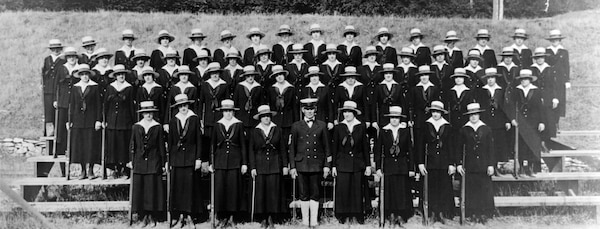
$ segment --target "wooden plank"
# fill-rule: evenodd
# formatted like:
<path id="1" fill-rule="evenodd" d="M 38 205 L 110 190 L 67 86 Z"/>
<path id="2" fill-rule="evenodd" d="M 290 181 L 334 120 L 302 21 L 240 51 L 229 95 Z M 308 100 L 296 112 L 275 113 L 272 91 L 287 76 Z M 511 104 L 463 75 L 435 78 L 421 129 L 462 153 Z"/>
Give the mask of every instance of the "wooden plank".
<path id="1" fill-rule="evenodd" d="M 560 136 L 600 136 L 600 130 L 569 130 L 565 131 L 559 131 L 557 134 Z"/>
<path id="2" fill-rule="evenodd" d="M 525 207 L 548 206 L 600 206 L 600 196 L 502 196 L 500 197 L 494 197 L 495 205 L 497 207 Z"/>
<path id="3" fill-rule="evenodd" d="M 35 209 L 41 212 L 87 212 L 110 211 L 129 211 L 130 206 L 128 201 L 85 201 L 81 202 L 30 202 L 31 206 Z M 0 206 L 0 211 L 4 212 L 12 210 L 11 206 L 5 206 Z"/>
<path id="4" fill-rule="evenodd" d="M 92 180 L 87 179 L 81 180 L 76 179 L 68 180 L 64 177 L 42 178 L 37 178 L 33 177 L 31 178 L 25 178 L 11 181 L 10 185 L 15 186 L 33 186 L 62 185 L 62 186 L 69 185 L 129 185 L 130 183 L 129 179 L 109 179 L 103 180 L 99 178 Z"/>
<path id="5" fill-rule="evenodd" d="M 542 158 L 557 157 L 561 157 L 565 156 L 569 157 L 596 156 L 600 156 L 600 150 L 552 150 L 548 153 L 543 153 L 541 154 Z"/>
<path id="6" fill-rule="evenodd" d="M 520 177 L 516 179 L 511 175 L 493 176 L 492 179 L 495 182 L 521 182 L 532 181 L 530 182 L 537 181 L 569 181 L 592 180 L 600 180 L 600 172 L 553 172 L 549 173 L 538 173 L 533 177 L 526 176 Z"/>
<path id="7" fill-rule="evenodd" d="M 28 162 L 36 162 L 34 163 L 41 162 L 53 162 L 51 163 L 57 162 L 66 163 L 67 161 L 67 160 L 66 156 L 62 155 L 57 156 L 57 158 L 55 158 L 51 155 L 46 155 L 48 156 L 40 156 L 30 157 L 25 160 Z"/>

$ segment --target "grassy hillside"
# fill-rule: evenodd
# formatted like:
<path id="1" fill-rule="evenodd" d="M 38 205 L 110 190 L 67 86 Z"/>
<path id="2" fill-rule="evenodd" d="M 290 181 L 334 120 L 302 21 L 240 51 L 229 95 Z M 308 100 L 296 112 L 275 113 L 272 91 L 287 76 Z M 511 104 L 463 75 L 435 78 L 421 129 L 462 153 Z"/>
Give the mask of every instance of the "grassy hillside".
<path id="1" fill-rule="evenodd" d="M 354 17 L 307 15 L 229 15 L 144 13 L 104 12 L 83 13 L 79 12 L 4 12 L 0 14 L 0 41 L 0 49 L 3 57 L 0 63 L 0 71 L 2 79 L 0 86 L 0 137 L 15 136 L 36 138 L 41 134 L 42 123 L 41 94 L 40 83 L 42 60 L 48 54 L 47 41 L 52 38 L 60 38 L 67 45 L 79 47 L 81 36 L 92 35 L 99 43 L 98 47 L 104 47 L 113 51 L 121 46 L 120 33 L 123 29 L 132 28 L 141 39 L 137 40 L 135 45 L 145 49 L 149 52 L 156 47 L 155 36 L 160 29 L 167 29 L 178 38 L 173 42 L 176 49 L 181 50 L 189 44 L 188 34 L 191 28 L 200 27 L 208 34 L 207 43 L 213 50 L 218 44 L 218 33 L 224 29 L 228 29 L 239 35 L 234 41 L 235 46 L 241 49 L 245 48 L 250 42 L 244 35 L 250 27 L 259 27 L 267 33 L 266 44 L 278 42 L 274 33 L 281 24 L 286 23 L 291 25 L 297 34 L 292 38 L 296 42 L 305 42 L 310 39 L 306 32 L 311 23 L 320 23 L 326 31 L 325 38 L 326 42 L 338 43 L 342 41 L 341 32 L 346 24 L 353 24 L 362 32 L 358 39 L 361 46 L 367 46 L 379 27 L 386 26 L 397 35 L 392 41 L 397 48 L 408 45 L 407 35 L 410 27 L 419 27 L 426 35 L 424 41 L 426 45 L 440 44 L 442 38 L 447 30 L 456 30 L 464 40 L 459 45 L 463 50 L 476 44 L 472 37 L 478 28 L 488 28 L 492 34 L 491 46 L 497 50 L 509 45 L 511 41 L 510 35 L 516 26 L 526 28 L 531 37 L 526 44 L 531 48 L 550 45 L 543 38 L 550 29 L 558 28 L 568 37 L 563 44 L 571 51 L 572 80 L 575 85 L 598 84 L 598 76 L 593 73 L 600 72 L 598 63 L 600 52 L 600 26 L 597 22 L 600 18 L 600 10 L 573 13 L 545 19 L 492 21 L 487 19 L 409 18 L 387 17 Z M 598 88 L 588 89 L 574 88 L 569 93 L 569 117 L 561 124 L 561 129 L 600 129 L 600 120 L 584 120 L 600 111 L 599 95 L 595 92 Z"/>

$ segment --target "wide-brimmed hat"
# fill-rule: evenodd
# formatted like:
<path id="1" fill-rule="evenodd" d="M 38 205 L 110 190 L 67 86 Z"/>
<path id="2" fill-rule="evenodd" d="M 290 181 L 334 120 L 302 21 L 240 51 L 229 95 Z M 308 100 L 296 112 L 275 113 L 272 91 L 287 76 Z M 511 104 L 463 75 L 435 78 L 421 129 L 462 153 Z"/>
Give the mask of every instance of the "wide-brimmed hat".
<path id="1" fill-rule="evenodd" d="M 266 54 L 270 54 L 273 52 L 265 45 L 258 45 L 260 46 L 256 49 L 258 49 L 255 54 L 255 58 L 257 58 L 261 55 Z"/>
<path id="2" fill-rule="evenodd" d="M 144 66 L 142 69 L 141 77 L 142 76 L 149 74 L 153 75 L 154 79 L 155 78 L 159 76 L 159 73 L 156 72 L 152 67 L 148 66 Z"/>
<path id="3" fill-rule="evenodd" d="M 176 38 L 172 35 L 166 30 L 162 30 L 160 31 L 159 32 L 157 37 L 157 41 L 160 45 L 160 40 L 165 37 L 169 39 L 170 43 L 171 42 Z"/>
<path id="4" fill-rule="evenodd" d="M 403 112 L 402 107 L 398 106 L 390 106 L 388 111 L 389 112 L 383 115 L 386 117 L 405 117 L 407 116 L 402 113 Z"/>
<path id="5" fill-rule="evenodd" d="M 173 50 L 169 50 L 164 54 L 163 58 L 164 60 L 171 59 L 179 59 L 180 57 L 177 52 L 178 51 Z"/>
<path id="6" fill-rule="evenodd" d="M 253 65 L 248 65 L 243 68 L 243 73 L 239 76 L 246 78 L 244 77 L 251 76 L 256 76 L 260 75 L 260 74 Z"/>
<path id="7" fill-rule="evenodd" d="M 288 71 L 284 69 L 282 65 L 274 65 L 271 69 L 272 72 L 269 78 L 276 77 L 278 75 L 283 74 L 285 78 L 289 73 Z"/>
<path id="8" fill-rule="evenodd" d="M 358 37 L 360 33 L 359 32 L 353 25 L 348 25 L 346 26 L 345 27 L 343 33 L 343 37 L 347 36 L 345 35 L 349 33 L 350 33 L 354 34 L 355 38 L 357 35 Z"/>
<path id="9" fill-rule="evenodd" d="M 358 110 L 357 105 L 357 103 L 353 101 L 349 100 L 344 102 L 342 107 L 337 110 L 341 112 L 346 111 L 352 111 L 356 112 L 357 115 L 361 115 L 362 114 L 360 110 Z"/>
<path id="10" fill-rule="evenodd" d="M 225 59 L 237 59 L 241 60 L 242 58 L 242 57 L 239 52 L 236 48 L 232 47 L 227 54 L 226 53 Z"/>
<path id="11" fill-rule="evenodd" d="M 317 66 L 310 66 L 308 69 L 308 73 L 303 77 L 309 78 L 313 76 L 317 76 L 320 77 L 324 75 L 321 71 L 320 73 L 320 68 Z"/>
<path id="12" fill-rule="evenodd" d="M 444 40 L 446 42 L 453 41 L 457 41 L 462 40 L 457 36 L 457 32 L 453 30 L 451 30 L 447 32 L 445 37 Z"/>
<path id="13" fill-rule="evenodd" d="M 107 57 L 109 59 L 114 55 L 110 53 L 109 53 L 107 49 L 105 48 L 100 48 L 96 50 L 92 56 L 91 60 L 92 59 L 94 61 L 101 58 L 102 57 Z"/>
<path id="14" fill-rule="evenodd" d="M 261 39 L 266 36 L 265 35 L 263 32 L 262 33 L 258 27 L 254 27 L 250 29 L 248 34 L 245 36 L 249 39 L 253 36 L 258 35 Z"/>
<path id="15" fill-rule="evenodd" d="M 510 57 L 514 56 L 514 49 L 511 47 L 504 47 L 499 55 L 500 56 L 507 57 L 505 56 L 510 56 Z"/>
<path id="16" fill-rule="evenodd" d="M 196 62 L 202 59 L 206 59 L 210 60 L 211 58 L 209 54 L 205 49 L 201 49 L 197 54 L 198 55 L 191 60 L 195 62 Z"/>
<path id="17" fill-rule="evenodd" d="M 389 37 L 388 39 L 389 39 L 390 41 L 393 36 L 393 34 L 389 32 L 388 28 L 384 27 L 383 27 L 379 28 L 379 29 L 377 33 L 374 37 L 375 40 L 379 40 L 380 37 L 385 35 Z"/>
<path id="18" fill-rule="evenodd" d="M 131 29 L 126 29 L 122 31 L 122 39 L 121 37 L 122 41 L 124 39 L 129 39 L 136 40 L 137 38 L 134 33 Z"/>
<path id="19" fill-rule="evenodd" d="M 523 69 L 519 71 L 519 76 L 515 77 L 515 80 L 520 80 L 525 78 L 529 78 L 532 82 L 537 80 L 537 76 L 534 76 L 531 70 L 529 69 Z"/>
<path id="20" fill-rule="evenodd" d="M 448 51 L 445 46 L 441 45 L 437 45 L 433 47 L 433 51 L 431 55 L 434 56 L 442 54 L 444 54 L 448 53 Z"/>
<path id="21" fill-rule="evenodd" d="M 473 114 L 480 113 L 486 110 L 482 109 L 481 108 L 479 103 L 471 103 L 467 105 L 467 112 L 463 113 L 463 115 L 468 115 Z"/>
<path id="22" fill-rule="evenodd" d="M 154 101 L 144 101 L 140 102 L 140 108 L 137 112 L 137 113 L 148 112 L 157 112 L 158 110 L 154 103 Z"/>
<path id="23" fill-rule="evenodd" d="M 70 47 L 65 47 L 63 53 L 60 55 L 65 58 L 69 56 L 74 56 L 79 58 L 80 56 L 80 55 L 74 47 L 72 47 L 68 46 Z"/>
<path id="24" fill-rule="evenodd" d="M 450 76 L 451 78 L 460 77 L 466 78 L 470 78 L 470 76 L 466 74 L 466 70 L 463 68 L 455 68 L 454 70 L 454 74 Z"/>
<path id="25" fill-rule="evenodd" d="M 176 95 L 174 98 L 174 104 L 173 104 L 169 107 L 176 107 L 180 105 L 186 104 L 190 104 L 195 102 L 194 101 L 189 99 L 187 95 L 188 94 L 183 93 Z"/>
<path id="26" fill-rule="evenodd" d="M 365 50 L 365 52 L 363 56 L 365 58 L 369 56 L 370 55 L 378 55 L 376 56 L 380 55 L 380 53 L 376 48 L 375 46 L 367 46 Z"/>
<path id="27" fill-rule="evenodd" d="M 205 74 L 209 74 L 213 72 L 218 72 L 220 73 L 224 70 L 220 68 L 222 67 L 221 66 L 219 62 L 212 62 L 210 63 L 209 63 L 205 72 Z"/>
<path id="28" fill-rule="evenodd" d="M 382 75 L 389 72 L 390 73 L 394 73 L 394 74 L 398 73 L 398 71 L 395 67 L 393 63 L 386 63 L 382 65 L 382 70 L 379 71 Z"/>
<path id="29" fill-rule="evenodd" d="M 257 108 L 257 112 L 253 117 L 253 119 L 258 120 L 261 116 L 266 115 L 273 116 L 278 113 L 276 112 L 271 110 L 269 105 L 261 105 Z"/>
<path id="30" fill-rule="evenodd" d="M 416 37 L 418 37 L 422 39 L 424 36 L 419 28 L 414 28 L 412 29 L 411 29 L 409 33 L 410 35 L 409 40 L 411 40 Z"/>
<path id="31" fill-rule="evenodd" d="M 177 73 L 176 71 L 173 75 L 174 78 L 178 78 L 180 74 L 186 74 L 190 75 L 194 74 L 194 72 L 190 70 L 190 69 L 188 65 L 182 65 L 177 68 Z"/>
<path id="32" fill-rule="evenodd" d="M 234 101 L 230 99 L 225 99 L 221 101 L 221 106 L 215 109 L 215 110 L 220 111 L 235 110 L 239 110 L 239 108 L 236 108 L 234 104 Z"/>
<path id="33" fill-rule="evenodd" d="M 482 60 L 481 54 L 479 50 L 475 49 L 470 49 L 468 53 L 466 58 L 468 62 L 469 61 L 473 59 L 475 59 L 481 62 Z"/>
<path id="34" fill-rule="evenodd" d="M 481 77 L 484 79 L 486 79 L 490 77 L 499 77 L 499 75 L 496 68 L 492 67 L 493 68 L 486 68 L 485 70 L 485 74 Z"/>
<path id="35" fill-rule="evenodd" d="M 109 74 L 109 78 L 115 78 L 115 75 L 122 73 L 128 74 L 130 71 L 126 69 L 124 65 L 122 64 L 117 64 L 111 69 L 114 71 Z"/>
<path id="36" fill-rule="evenodd" d="M 528 34 L 527 34 L 525 29 L 520 28 L 516 28 L 518 29 L 515 29 L 514 34 L 511 36 L 513 39 L 518 38 L 528 39 Z"/>
<path id="37" fill-rule="evenodd" d="M 322 54 L 326 55 L 330 53 L 334 53 L 339 54 L 340 52 L 341 51 L 337 50 L 337 46 L 334 44 L 327 44 L 325 50 L 321 52 Z"/>
<path id="38" fill-rule="evenodd" d="M 546 53 L 546 49 L 542 47 L 539 47 L 535 48 L 533 53 L 532 58 L 542 57 L 546 57 L 548 54 Z"/>
<path id="39" fill-rule="evenodd" d="M 46 46 L 50 49 L 55 48 L 62 48 L 64 47 L 59 39 L 51 39 L 50 41 L 49 39 L 48 46 Z"/>
<path id="40" fill-rule="evenodd" d="M 443 113 L 443 114 L 447 114 L 448 112 L 448 111 L 444 109 L 444 104 L 440 101 L 432 101 L 430 106 L 426 108 L 426 111 L 430 111 L 428 112 L 435 111 L 439 111 Z"/>
<path id="41" fill-rule="evenodd" d="M 190 36 L 188 36 L 189 39 L 193 39 L 198 38 L 202 39 L 206 38 L 206 36 L 200 28 L 196 28 L 191 30 Z"/>
<path id="42" fill-rule="evenodd" d="M 422 75 L 429 75 L 434 73 L 433 71 L 432 73 L 430 66 L 428 65 L 422 65 L 418 67 L 418 72 L 416 74 L 417 78 L 418 77 Z"/>
<path id="43" fill-rule="evenodd" d="M 403 57 L 404 56 L 413 58 L 417 56 L 414 54 L 414 50 L 412 48 L 408 47 L 402 47 L 400 51 L 397 55 L 401 57 Z"/>
<path id="44" fill-rule="evenodd" d="M 222 41 L 226 39 L 232 39 L 236 37 L 236 35 L 234 35 L 231 31 L 227 30 L 223 30 L 220 34 L 220 40 Z"/>
<path id="45" fill-rule="evenodd" d="M 90 36 L 85 36 L 81 39 L 82 43 L 82 47 L 91 46 L 91 45 L 95 45 L 98 43 Z"/>
<path id="46" fill-rule="evenodd" d="M 137 62 L 138 59 L 142 59 L 146 61 L 148 61 L 150 58 L 147 53 L 146 53 L 144 49 L 136 49 L 133 57 L 132 58 L 133 61 L 136 62 Z"/>
<path id="47" fill-rule="evenodd" d="M 277 33 L 276 32 L 276 36 L 280 36 L 286 34 L 290 36 L 292 36 L 294 33 L 289 25 L 285 24 L 284 24 L 280 26 Z"/>
<path id="48" fill-rule="evenodd" d="M 305 50 L 303 45 L 298 43 L 297 44 L 293 44 L 290 51 L 287 53 L 294 54 L 300 54 L 308 52 L 309 51 Z"/>
<path id="49" fill-rule="evenodd" d="M 308 33 L 309 35 L 313 33 L 314 32 L 320 32 L 322 35 L 324 31 L 319 24 L 311 24 L 309 28 L 309 32 Z"/>
<path id="50" fill-rule="evenodd" d="M 306 108 L 316 108 L 318 100 L 317 98 L 305 98 L 305 99 L 300 99 L 301 107 Z"/>
<path id="51" fill-rule="evenodd" d="M 73 75 L 78 75 L 82 73 L 86 72 L 91 76 L 95 75 L 94 70 L 93 72 L 88 64 L 78 64 L 75 68 Z"/>
<path id="52" fill-rule="evenodd" d="M 549 33 L 549 36 L 544 39 L 549 40 L 563 39 L 566 38 L 566 37 L 562 35 L 561 31 L 557 29 L 553 30 L 552 29 Z"/>
<path id="53" fill-rule="evenodd" d="M 340 74 L 340 77 L 358 77 L 361 75 L 357 73 L 357 71 L 356 67 L 352 66 L 346 66 L 344 69 L 344 73 Z"/>
<path id="54" fill-rule="evenodd" d="M 479 29 L 477 32 L 476 36 L 475 37 L 476 39 L 485 38 L 490 39 L 491 37 L 491 36 L 488 30 L 486 29 Z"/>

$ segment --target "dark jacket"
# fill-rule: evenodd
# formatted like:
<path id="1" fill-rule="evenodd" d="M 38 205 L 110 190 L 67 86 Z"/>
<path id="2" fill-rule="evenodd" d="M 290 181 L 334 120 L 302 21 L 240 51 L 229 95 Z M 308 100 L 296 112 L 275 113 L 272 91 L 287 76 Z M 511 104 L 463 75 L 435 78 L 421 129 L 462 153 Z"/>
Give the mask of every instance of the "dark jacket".
<path id="1" fill-rule="evenodd" d="M 493 97 L 488 89 L 481 88 L 476 91 L 475 98 L 480 105 L 485 111 L 481 113 L 481 120 L 492 129 L 505 129 L 505 124 L 511 122 L 508 120 L 507 111 L 509 111 L 505 109 L 505 90 L 502 88 L 496 89 Z"/>
<path id="2" fill-rule="evenodd" d="M 79 78 L 73 77 L 71 73 L 64 65 L 58 67 L 59 68 L 55 79 L 56 83 L 55 84 L 57 88 L 55 94 L 55 101 L 57 101 L 58 108 L 68 108 L 71 90 L 74 84 L 78 82 Z"/>
<path id="3" fill-rule="evenodd" d="M 416 66 L 429 65 L 432 63 L 431 51 L 429 47 L 423 46 L 419 46 L 415 51 L 416 56 L 413 61 Z"/>
<path id="4" fill-rule="evenodd" d="M 96 122 L 102 122 L 102 101 L 100 95 L 100 87 L 96 84 L 89 84 L 83 93 L 80 86 L 74 85 L 71 90 L 69 103 L 70 107 L 70 121 L 72 124 L 72 128 L 94 128 Z"/>
<path id="5" fill-rule="evenodd" d="M 306 50 L 309 52 L 304 53 L 303 58 L 310 66 L 320 65 L 322 63 L 327 59 L 326 55 L 322 54 L 322 52 L 326 50 L 326 44 L 324 43 L 322 44 L 318 47 L 314 47 L 313 43 L 309 42 L 304 45 L 304 50 Z M 317 54 L 315 57 L 314 52 L 315 48 L 317 50 Z"/>
<path id="6" fill-rule="evenodd" d="M 445 61 L 452 67 L 452 71 L 456 68 L 462 68 L 466 65 L 465 64 L 463 57 L 463 54 L 461 50 L 453 50 L 452 55 L 448 54 L 450 53 L 446 53 Z"/>
<path id="7" fill-rule="evenodd" d="M 327 123 L 331 123 L 335 120 L 333 112 L 334 106 L 332 106 L 332 100 L 330 96 L 329 88 L 326 86 L 322 86 L 318 87 L 316 91 L 313 91 L 313 89 L 307 86 L 303 86 L 300 91 L 300 95 L 298 97 L 298 101 L 308 98 L 317 98 L 318 100 L 317 102 L 316 119 L 323 121 Z"/>
<path id="8" fill-rule="evenodd" d="M 425 164 L 425 160 L 427 160 L 426 169 L 447 169 L 449 165 L 455 165 L 455 160 L 453 142 L 452 128 L 449 123 L 442 125 L 437 132 L 432 123 L 426 122 L 423 131 L 424 133 L 419 137 L 417 145 L 415 144 L 417 151 L 416 164 Z"/>
<path id="9" fill-rule="evenodd" d="M 190 69 L 195 69 L 198 64 L 198 61 L 194 61 L 193 59 L 197 57 L 197 53 L 196 52 L 193 48 L 189 47 L 185 49 L 184 49 L 183 53 L 182 64 L 184 65 L 188 65 Z M 207 51 L 209 56 L 211 56 L 211 52 L 208 48 L 204 47 L 201 49 Z M 223 65 L 221 66 L 226 66 L 224 65 Z"/>
<path id="10" fill-rule="evenodd" d="M 173 118 L 169 124 L 168 145 L 169 159 L 170 165 L 174 167 L 185 167 L 194 166 L 196 160 L 208 161 L 208 156 L 203 154 L 202 149 L 202 132 L 199 117 L 194 114 L 186 120 L 185 125 L 182 126 L 178 118 Z"/>
<path id="11" fill-rule="evenodd" d="M 144 101 L 153 101 L 155 105 L 158 109 L 158 115 L 154 115 L 154 119 L 163 124 L 169 124 L 165 120 L 163 123 L 163 118 L 165 117 L 166 109 L 166 105 L 164 93 L 164 88 L 159 85 L 154 87 L 148 92 L 144 87 L 140 86 L 137 90 L 136 100 L 138 104 Z"/>
<path id="12" fill-rule="evenodd" d="M 294 122 L 299 119 L 299 106 L 297 98 L 297 93 L 296 89 L 292 86 L 286 87 L 282 93 L 275 86 L 271 86 L 266 89 L 266 94 L 268 103 L 272 111 L 278 112 L 271 118 L 274 123 L 282 128 L 291 127 Z"/>
<path id="13" fill-rule="evenodd" d="M 159 124 L 151 127 L 150 128 L 147 134 L 141 125 L 133 125 L 132 130 L 132 134 L 130 142 L 130 149 L 133 167 L 133 172 L 137 174 L 151 174 L 162 173 L 162 168 L 166 160 L 165 149 L 165 142 L 163 138 L 163 127 Z"/>
<path id="14" fill-rule="evenodd" d="M 365 107 L 367 96 L 365 86 L 361 84 L 361 85 L 355 85 L 353 93 L 351 96 L 348 91 L 344 86 L 338 85 L 336 88 L 334 100 L 334 105 L 333 109 L 334 117 L 341 121 L 342 114 L 337 109 L 342 107 L 344 102 L 350 100 L 356 102 L 358 110 L 362 111 L 362 114 L 357 116 L 358 119 L 365 122 L 369 122 L 374 121 L 367 118 L 372 117 L 371 112 L 365 109 Z M 358 84 L 359 82 L 355 83 Z"/>
<path id="15" fill-rule="evenodd" d="M 215 110 L 216 108 L 220 107 L 220 102 L 223 100 L 228 98 L 229 94 L 228 89 L 228 85 L 225 83 L 221 84 L 214 88 L 207 82 L 202 82 L 199 92 L 199 104 L 197 108 L 200 115 L 200 119 L 203 120 L 205 126 L 214 126 L 217 121 L 221 119 L 222 113 Z"/>
<path id="16" fill-rule="evenodd" d="M 487 125 L 482 125 L 475 131 L 471 126 L 463 126 L 460 130 L 460 136 L 456 139 L 458 139 L 455 157 L 455 161 L 457 161 L 457 165 L 463 165 L 465 169 L 468 173 L 486 173 L 488 166 L 495 166 L 496 162 L 494 158 L 494 144 L 491 130 Z M 464 154 L 464 160 L 463 161 L 463 153 Z"/>
<path id="17" fill-rule="evenodd" d="M 413 152 L 410 148 L 411 142 L 409 128 L 400 128 L 399 131 L 398 138 L 394 139 L 392 132 L 392 130 L 382 128 L 379 136 L 376 141 L 373 151 L 376 168 L 381 169 L 384 174 L 391 175 L 408 175 L 409 171 L 414 171 L 414 164 L 415 162 Z M 392 150 L 392 146 L 397 145 L 398 150 Z M 382 162 L 382 155 L 383 157 L 383 165 Z"/>
<path id="18" fill-rule="evenodd" d="M 106 95 L 104 99 L 104 104 L 105 120 L 104 120 L 107 124 L 107 129 L 125 130 L 129 130 L 132 126 L 137 120 L 134 89 L 132 85 L 125 88 L 118 92 L 113 86 L 109 85 L 107 89 Z"/>
<path id="19" fill-rule="evenodd" d="M 377 45 L 376 50 L 382 55 L 378 55 L 377 62 L 381 65 L 385 64 L 386 63 L 393 63 L 395 67 L 396 66 L 398 65 L 398 58 L 396 49 L 390 46 L 386 46 L 385 49 L 381 46 Z"/>
<path id="20" fill-rule="evenodd" d="M 360 47 L 361 46 L 353 46 L 350 51 L 350 53 L 347 52 L 347 47 L 345 44 L 341 44 L 337 46 L 337 50 L 341 51 L 338 55 L 338 59 L 341 61 L 344 66 L 351 66 L 358 67 L 362 65 L 362 51 Z"/>
<path id="21" fill-rule="evenodd" d="M 256 169 L 258 174 L 278 174 L 282 173 L 282 168 L 288 166 L 288 155 L 286 149 L 287 139 L 283 139 L 282 129 L 276 126 L 272 126 L 268 137 L 260 128 L 253 128 L 250 134 L 248 134 L 249 146 L 249 151 L 250 169 Z"/>
<path id="22" fill-rule="evenodd" d="M 429 106 L 432 101 L 440 100 L 440 90 L 436 85 L 428 87 L 426 91 L 424 91 L 422 86 L 417 86 L 412 88 L 409 92 L 407 96 L 408 104 L 408 108 L 413 111 L 413 117 L 409 117 L 409 120 L 414 120 L 414 128 L 421 128 L 428 117 L 429 119 L 429 114 L 426 113 L 425 108 Z"/>
<path id="23" fill-rule="evenodd" d="M 247 87 L 242 85 L 238 83 L 233 94 L 233 99 L 234 103 L 240 110 L 236 112 L 236 117 L 243 122 L 245 127 L 252 127 L 256 125 L 259 121 L 253 119 L 253 115 L 256 114 L 258 106 L 262 104 L 264 99 L 264 95 L 263 90 L 261 86 L 255 86 L 249 91 Z"/>
<path id="24" fill-rule="evenodd" d="M 59 70 L 65 62 L 66 61 L 62 58 L 56 58 L 56 61 L 53 61 L 51 56 L 47 56 L 44 60 L 44 63 L 42 69 L 42 79 L 43 93 L 46 94 L 55 94 L 56 92 L 56 80 L 57 74 Z"/>
<path id="25" fill-rule="evenodd" d="M 517 49 L 514 49 L 513 60 L 513 62 L 521 68 L 531 66 L 533 63 L 532 56 L 532 52 L 531 50 L 527 48 L 528 49 L 522 49 L 520 53 Z"/>
<path id="26" fill-rule="evenodd" d="M 333 131 L 332 162 L 332 167 L 336 168 L 338 172 L 353 172 L 364 171 L 367 166 L 370 166 L 370 143 L 367 137 L 367 129 L 365 124 L 361 123 L 353 127 L 353 131 L 350 132 L 347 125 L 341 122 L 340 124 L 336 125 Z"/>
<path id="27" fill-rule="evenodd" d="M 309 67 L 308 63 L 302 63 L 300 69 L 298 69 L 297 65 L 293 63 L 289 63 L 286 65 L 286 69 L 289 73 L 287 77 L 286 76 L 286 80 L 297 88 L 299 88 L 303 87 L 309 83 L 309 79 L 305 76 L 308 72 Z"/>
<path id="28" fill-rule="evenodd" d="M 248 154 L 246 146 L 246 142 L 243 125 L 241 122 L 235 123 L 230 126 L 229 130 L 225 130 L 225 126 L 223 124 L 216 122 L 212 132 L 211 139 L 211 144 L 214 154 L 214 160 L 213 164 L 215 169 L 239 169 L 243 165 L 248 165 Z"/>
<path id="29" fill-rule="evenodd" d="M 462 92 L 459 98 L 455 90 L 451 90 L 442 98 L 446 108 L 447 108 L 450 113 L 448 122 L 449 121 L 453 127 L 457 130 L 461 127 L 468 121 L 468 117 L 463 115 L 463 113 L 467 112 L 467 105 L 471 103 L 476 102 L 476 98 L 477 94 L 474 90 L 469 89 Z"/>
<path id="30" fill-rule="evenodd" d="M 407 115 L 407 102 L 405 96 L 403 95 L 401 85 L 397 83 L 393 85 L 390 91 L 385 84 L 381 83 L 377 85 L 375 93 L 375 99 L 371 102 L 376 104 L 375 109 L 377 110 L 375 111 L 370 110 L 374 118 L 372 121 L 377 122 L 379 126 L 383 127 L 389 123 L 389 117 L 384 116 L 389 110 L 389 106 L 400 106 L 403 108 L 403 112 Z"/>
<path id="31" fill-rule="evenodd" d="M 115 53 L 114 60 L 114 64 L 116 65 L 120 64 L 124 65 L 126 69 L 131 70 L 136 64 L 136 62 L 132 59 L 135 54 L 135 50 L 133 49 L 132 49 L 127 57 L 126 54 L 123 50 L 117 50 Z"/>
<path id="32" fill-rule="evenodd" d="M 330 167 L 330 162 L 327 158 L 331 156 L 330 149 L 330 143 L 327 128 L 325 122 L 316 119 L 310 128 L 304 120 L 301 120 L 296 122 L 292 125 L 290 137 L 291 141 L 289 152 L 290 169 L 295 169 L 299 172 L 321 172 L 324 167 Z"/>
<path id="33" fill-rule="evenodd" d="M 271 60 L 278 65 L 280 65 L 284 66 L 288 63 L 293 59 L 293 54 L 288 53 L 292 48 L 292 44 L 288 45 L 286 50 L 280 43 L 273 45 L 272 49 L 273 53 L 272 52 Z"/>
<path id="34" fill-rule="evenodd" d="M 150 65 L 156 71 L 157 71 L 163 67 L 165 64 L 166 66 L 166 61 L 164 58 L 163 60 L 164 54 L 161 50 L 157 49 L 156 49 L 151 53 L 149 66 Z M 176 59 L 176 63 L 177 65 L 181 65 L 180 60 L 178 59 Z M 178 56 L 179 56 L 179 52 L 177 51 L 176 51 Z"/>

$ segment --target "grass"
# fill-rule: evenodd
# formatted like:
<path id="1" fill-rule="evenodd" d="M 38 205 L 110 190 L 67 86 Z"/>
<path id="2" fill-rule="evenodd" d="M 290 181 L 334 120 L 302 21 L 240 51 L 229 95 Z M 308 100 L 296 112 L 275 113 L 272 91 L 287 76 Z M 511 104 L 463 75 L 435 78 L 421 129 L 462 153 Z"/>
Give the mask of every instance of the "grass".
<path id="1" fill-rule="evenodd" d="M 217 36 L 222 29 L 229 29 L 239 36 L 234 41 L 234 45 L 240 49 L 246 48 L 250 41 L 243 36 L 250 27 L 260 27 L 267 35 L 264 40 L 267 45 L 278 42 L 274 33 L 282 23 L 290 24 L 297 34 L 292 38 L 295 42 L 303 43 L 310 39 L 306 32 L 311 23 L 320 23 L 326 32 L 324 36 L 327 42 L 338 43 L 342 41 L 341 32 L 345 25 L 353 24 L 362 32 L 357 41 L 363 47 L 371 43 L 371 38 L 379 27 L 386 26 L 397 35 L 392 41 L 394 46 L 398 48 L 408 45 L 407 35 L 410 27 L 419 27 L 426 36 L 424 40 L 426 45 L 440 44 L 442 38 L 447 30 L 456 30 L 463 41 L 458 44 L 463 50 L 476 45 L 472 35 L 480 28 L 488 28 L 492 35 L 491 46 L 498 51 L 504 46 L 511 45 L 511 35 L 515 27 L 524 27 L 530 35 L 527 45 L 532 49 L 538 46 L 546 47 L 550 44 L 544 39 L 550 29 L 559 28 L 568 38 L 564 40 L 564 46 L 571 51 L 572 80 L 575 85 L 596 84 L 599 78 L 596 73 L 600 71 L 600 65 L 596 64 L 600 55 L 600 25 L 596 23 L 600 16 L 600 10 L 590 10 L 561 15 L 550 18 L 530 19 L 516 19 L 497 21 L 486 19 L 390 17 L 379 16 L 373 17 L 330 16 L 316 15 L 276 15 L 254 14 L 238 15 L 150 13 L 141 13 L 102 11 L 89 13 L 79 12 L 3 12 L 0 16 L 0 31 L 8 31 L 0 35 L 0 49 L 3 57 L 0 66 L 3 77 L 0 92 L 0 137 L 21 137 L 36 138 L 40 136 L 42 128 L 41 92 L 39 88 L 42 60 L 49 53 L 45 46 L 50 38 L 60 38 L 65 45 L 80 47 L 80 37 L 91 34 L 99 43 L 98 47 L 104 47 L 114 51 L 121 46 L 119 39 L 122 29 L 132 28 L 140 39 L 134 44 L 150 52 L 156 47 L 155 36 L 160 29 L 167 29 L 177 37 L 173 45 L 180 51 L 189 44 L 188 34 L 191 28 L 201 27 L 208 36 L 207 45 L 212 49 L 219 46 Z M 599 95 L 595 93 L 596 88 L 588 89 L 575 89 L 569 92 L 569 116 L 562 122 L 561 129 L 600 129 L 600 119 L 588 119 L 600 111 Z"/>

